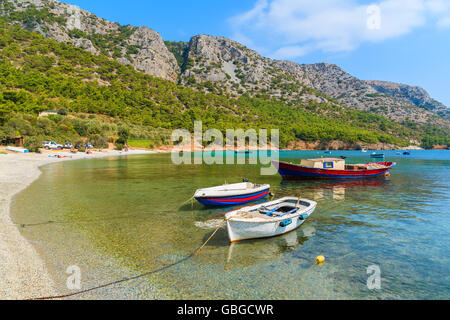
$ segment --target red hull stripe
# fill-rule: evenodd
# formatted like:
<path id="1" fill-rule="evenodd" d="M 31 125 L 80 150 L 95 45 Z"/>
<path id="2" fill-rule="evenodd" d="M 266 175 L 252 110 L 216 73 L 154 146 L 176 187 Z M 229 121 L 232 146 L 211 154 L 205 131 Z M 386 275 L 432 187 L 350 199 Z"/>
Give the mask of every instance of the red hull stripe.
<path id="1" fill-rule="evenodd" d="M 338 177 L 343 176 L 369 176 L 378 175 L 383 173 L 391 169 L 394 164 L 392 163 L 379 163 L 387 166 L 385 168 L 364 170 L 330 170 L 315 168 L 308 168 L 297 165 L 284 163 L 280 162 L 278 167 L 281 169 L 286 169 L 300 173 L 307 173 L 319 175 L 334 176 Z"/>
<path id="2" fill-rule="evenodd" d="M 258 198 L 263 197 L 269 194 L 271 192 L 269 191 L 268 191 L 261 194 L 256 195 L 251 197 L 234 199 L 207 199 L 210 201 L 230 202 L 235 202 L 250 201 Z"/>

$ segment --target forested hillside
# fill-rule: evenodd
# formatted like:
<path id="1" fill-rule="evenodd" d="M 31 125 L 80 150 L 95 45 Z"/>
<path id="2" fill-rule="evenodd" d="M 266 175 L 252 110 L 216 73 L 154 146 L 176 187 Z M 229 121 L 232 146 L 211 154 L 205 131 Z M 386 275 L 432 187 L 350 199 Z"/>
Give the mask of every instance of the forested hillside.
<path id="1" fill-rule="evenodd" d="M 97 139 L 111 141 L 118 133 L 119 128 L 131 129 L 131 137 L 146 136 L 158 128 L 166 133 L 168 129 L 183 128 L 192 129 L 194 120 L 203 120 L 205 129 L 216 128 L 223 130 L 230 128 L 280 128 L 282 147 L 296 140 L 313 141 L 325 141 L 338 140 L 351 143 L 358 142 L 367 144 L 380 142 L 407 146 L 415 139 L 428 147 L 434 144 L 450 144 L 449 133 L 436 127 L 419 125 L 415 123 L 400 124 L 370 113 L 352 110 L 334 103 L 284 104 L 283 102 L 249 97 L 245 95 L 235 98 L 222 94 L 205 93 L 136 71 L 133 67 L 124 65 L 101 54 L 95 55 L 72 45 L 45 38 L 40 34 L 23 30 L 20 25 L 12 25 L 2 19 L 0 26 L 0 140 L 19 134 L 29 137 L 71 139 L 95 134 Z M 50 118 L 51 124 L 43 124 L 43 120 L 36 117 L 43 110 L 64 110 L 59 117 Z M 86 119 L 79 118 L 78 114 L 92 114 Z M 90 129 L 85 129 L 89 123 Z"/>
<path id="2" fill-rule="evenodd" d="M 355 110 L 373 113 L 402 124 L 413 122 L 422 125 L 432 124 L 450 130 L 450 114 L 447 107 L 430 97 L 424 89 L 407 85 L 392 84 L 382 81 L 366 81 L 358 79 L 336 65 L 328 63 L 301 64 L 290 61 L 281 61 L 268 58 L 234 40 L 205 34 L 193 36 L 189 42 L 164 41 L 158 32 L 146 27 L 123 25 L 106 20 L 76 6 L 53 0 L 2 0 L 0 4 L 0 15 L 10 22 L 19 24 L 27 30 L 37 32 L 48 38 L 63 43 L 68 43 L 94 54 L 100 54 L 113 59 L 122 64 L 132 66 L 139 71 L 205 92 L 236 97 L 245 96 L 260 98 L 265 100 L 274 99 L 288 105 L 309 104 L 321 102 L 345 106 Z"/>

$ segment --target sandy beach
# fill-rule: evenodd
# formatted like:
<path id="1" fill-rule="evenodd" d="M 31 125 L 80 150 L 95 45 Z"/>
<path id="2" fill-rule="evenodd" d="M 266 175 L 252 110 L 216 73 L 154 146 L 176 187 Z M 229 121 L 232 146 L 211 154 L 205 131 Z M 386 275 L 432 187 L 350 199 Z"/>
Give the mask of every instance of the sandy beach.
<path id="1" fill-rule="evenodd" d="M 44 263 L 32 245 L 21 234 L 18 227 L 13 224 L 10 215 L 10 206 L 12 198 L 27 187 L 41 175 L 39 167 L 48 164 L 64 161 L 84 159 L 91 159 L 112 156 L 122 156 L 155 153 L 150 151 L 134 150 L 127 152 L 122 152 L 111 150 L 100 152 L 95 152 L 89 155 L 84 153 L 72 154 L 65 152 L 55 152 L 39 154 L 30 153 L 26 154 L 0 154 L 0 271 L 2 275 L 0 283 L 0 299 L 6 299 L 11 300 L 32 298 L 57 294 L 54 288 L 54 284 L 47 271 Z M 59 155 L 66 158 L 53 157 Z"/>

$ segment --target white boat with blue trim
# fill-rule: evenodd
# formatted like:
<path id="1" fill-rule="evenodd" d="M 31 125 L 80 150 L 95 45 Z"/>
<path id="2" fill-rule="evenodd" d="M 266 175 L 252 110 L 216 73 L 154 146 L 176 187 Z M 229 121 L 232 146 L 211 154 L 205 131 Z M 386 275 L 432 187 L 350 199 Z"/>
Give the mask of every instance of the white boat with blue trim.
<path id="1" fill-rule="evenodd" d="M 196 190 L 194 197 L 197 201 L 206 206 L 227 206 L 243 204 L 250 202 L 256 201 L 270 195 L 270 185 L 266 184 L 256 184 L 247 182 L 245 178 L 243 183 L 227 184 L 220 186 Z"/>
<path id="2" fill-rule="evenodd" d="M 276 236 L 290 232 L 300 227 L 306 221 L 316 208 L 317 204 L 315 201 L 293 197 L 285 197 L 280 199 L 252 206 L 249 206 L 232 211 L 225 215 L 229 239 L 231 243 L 249 239 L 263 238 Z"/>

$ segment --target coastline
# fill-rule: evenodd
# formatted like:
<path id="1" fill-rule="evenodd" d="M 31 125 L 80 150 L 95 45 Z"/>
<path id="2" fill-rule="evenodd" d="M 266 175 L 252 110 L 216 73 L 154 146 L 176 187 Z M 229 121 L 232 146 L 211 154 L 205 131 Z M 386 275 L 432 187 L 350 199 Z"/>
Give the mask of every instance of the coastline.
<path id="1" fill-rule="evenodd" d="M 49 157 L 52 153 L 35 154 L 31 153 L 23 154 L 0 154 L 0 256 L 0 272 L 2 272 L 2 281 L 0 281 L 0 299 L 11 300 L 18 300 L 44 296 L 49 296 L 57 294 L 53 281 L 49 275 L 44 262 L 30 242 L 22 236 L 18 227 L 13 223 L 10 213 L 12 199 L 41 176 L 40 166 L 65 161 L 100 158 L 114 156 L 123 156 L 143 154 L 152 154 L 159 153 L 154 151 L 132 150 L 128 152 L 109 150 L 104 152 L 97 152 L 89 155 L 85 154 L 72 154 L 65 152 L 58 152 L 57 154 L 68 157 L 64 158 Z"/>

